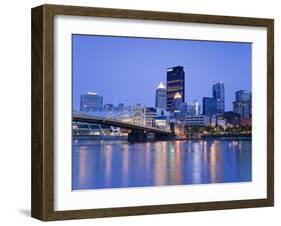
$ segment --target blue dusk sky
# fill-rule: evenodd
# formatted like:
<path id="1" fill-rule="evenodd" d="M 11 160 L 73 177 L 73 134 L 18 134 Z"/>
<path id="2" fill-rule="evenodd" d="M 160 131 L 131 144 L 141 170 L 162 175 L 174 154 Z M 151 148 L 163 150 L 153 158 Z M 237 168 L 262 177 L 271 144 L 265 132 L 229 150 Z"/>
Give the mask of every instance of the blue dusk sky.
<path id="1" fill-rule="evenodd" d="M 158 85 L 162 81 L 166 84 L 166 69 L 175 66 L 183 66 L 185 71 L 185 97 L 186 101 L 198 100 L 202 105 L 202 97 L 212 97 L 212 85 L 214 81 L 220 81 L 224 82 L 225 90 L 225 111 L 232 110 L 232 102 L 235 98 L 235 91 L 243 89 L 251 92 L 252 56 L 252 45 L 248 43 L 183 40 L 156 39 L 148 38 L 116 37 L 105 36 L 83 35 L 73 35 L 72 39 L 73 61 L 73 108 L 79 111 L 80 101 L 80 95 L 87 92 L 95 92 L 104 97 L 104 104 L 109 103 L 131 105 L 138 103 L 148 106 L 155 106 L 155 92 Z"/>

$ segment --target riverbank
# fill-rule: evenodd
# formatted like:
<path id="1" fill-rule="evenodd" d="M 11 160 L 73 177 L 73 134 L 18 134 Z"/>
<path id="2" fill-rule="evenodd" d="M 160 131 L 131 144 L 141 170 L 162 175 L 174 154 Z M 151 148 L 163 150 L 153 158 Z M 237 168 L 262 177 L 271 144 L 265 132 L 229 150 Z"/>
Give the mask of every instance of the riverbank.
<path id="1" fill-rule="evenodd" d="M 201 140 L 209 140 L 213 139 L 224 140 L 231 140 L 235 139 L 244 140 L 250 140 L 252 139 L 252 135 L 250 134 L 203 134 L 205 135 L 201 135 L 201 137 L 189 137 L 179 138 L 169 139 L 169 141 L 176 140 Z M 73 135 L 73 140 L 106 140 L 110 141 L 110 140 L 114 141 L 114 140 L 118 141 L 119 140 L 123 141 L 124 140 L 128 140 L 128 136 L 125 135 L 121 136 L 112 136 L 106 135 L 102 136 L 92 135 Z M 149 138 L 148 142 L 152 142 L 155 140 L 151 139 L 151 141 Z"/>
<path id="2" fill-rule="evenodd" d="M 192 140 L 190 141 L 197 140 L 211 140 L 215 139 L 222 140 L 233 140 L 237 139 L 242 140 L 250 140 L 252 139 L 252 135 L 250 134 L 205 134 L 198 137 L 194 137 L 180 138 L 176 138 L 176 140 Z"/>
<path id="3" fill-rule="evenodd" d="M 251 133 L 249 134 L 233 133 L 229 134 L 205 134 L 201 136 L 201 139 L 212 139 L 216 138 L 229 139 L 247 139 L 247 140 L 252 138 L 252 134 Z"/>

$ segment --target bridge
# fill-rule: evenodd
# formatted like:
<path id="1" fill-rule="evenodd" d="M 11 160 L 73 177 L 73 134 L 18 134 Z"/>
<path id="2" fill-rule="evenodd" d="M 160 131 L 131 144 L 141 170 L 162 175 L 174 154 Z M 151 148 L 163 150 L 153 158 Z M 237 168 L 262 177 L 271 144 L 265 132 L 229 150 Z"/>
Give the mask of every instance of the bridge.
<path id="1" fill-rule="evenodd" d="M 167 130 L 155 127 L 141 125 L 127 122 L 122 122 L 124 121 L 98 116 L 90 115 L 83 113 L 79 112 L 73 112 L 73 116 L 72 118 L 74 122 L 92 123 L 97 124 L 105 125 L 122 128 L 127 129 L 131 130 L 130 131 L 128 135 L 128 141 L 135 142 L 140 142 L 147 141 L 148 136 L 149 132 L 154 134 L 154 139 L 157 140 L 165 140 L 170 139 L 173 137 L 173 133 L 171 130 Z"/>

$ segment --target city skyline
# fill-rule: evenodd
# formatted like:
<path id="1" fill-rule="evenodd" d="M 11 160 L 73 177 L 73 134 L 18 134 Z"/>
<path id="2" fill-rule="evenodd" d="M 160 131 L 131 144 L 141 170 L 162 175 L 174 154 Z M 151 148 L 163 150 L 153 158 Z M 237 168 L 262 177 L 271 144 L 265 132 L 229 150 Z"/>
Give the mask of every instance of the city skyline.
<path id="1" fill-rule="evenodd" d="M 104 104 L 109 103 L 116 105 L 120 103 L 127 105 L 132 105 L 140 103 L 146 106 L 155 106 L 155 92 L 160 82 L 164 82 L 166 87 L 166 69 L 172 66 L 180 65 L 184 67 L 186 76 L 185 81 L 185 97 L 186 101 L 199 100 L 202 105 L 202 97 L 209 97 L 212 93 L 212 85 L 214 81 L 223 81 L 225 86 L 225 111 L 232 110 L 232 103 L 235 99 L 235 92 L 238 90 L 246 90 L 251 91 L 251 45 L 247 43 L 230 43 L 201 41 L 150 39 L 90 36 L 73 35 L 73 105 L 74 109 L 79 109 L 80 101 L 80 95 L 89 92 L 95 92 L 104 97 Z M 197 52 L 196 61 L 200 51 L 198 49 L 200 45 L 203 52 L 208 62 L 204 61 L 201 66 L 195 67 L 194 59 L 183 64 L 178 63 L 160 68 L 164 63 L 160 63 L 161 60 L 154 59 L 145 70 L 141 70 L 143 62 L 138 64 L 140 56 L 144 57 L 144 51 L 139 47 L 140 43 L 145 49 L 151 48 L 153 53 L 147 56 L 151 61 L 151 55 L 155 57 L 160 56 L 161 51 L 167 52 L 166 56 L 161 58 L 165 63 L 172 58 L 176 58 L 182 63 L 184 50 L 190 50 L 187 58 L 193 53 Z M 135 56 L 135 59 L 128 58 L 130 65 L 120 61 L 120 57 L 116 58 L 119 68 L 114 62 L 112 68 L 105 67 L 104 59 L 113 57 L 109 53 L 123 56 L 123 61 L 128 59 L 124 55 Z M 212 68 L 214 63 L 221 59 L 221 67 Z M 223 79 L 223 73 L 228 67 L 229 75 Z M 126 50 L 121 53 L 116 54 L 121 47 Z M 180 56 L 172 56 L 176 49 Z M 196 67 L 202 74 L 201 79 L 198 75 Z M 183 46 L 182 52 L 179 52 L 179 46 Z M 232 62 L 228 56 L 231 52 Z M 235 67 L 232 65 L 236 65 L 235 72 L 231 71 Z M 100 50 L 106 46 L 105 52 Z M 238 76 L 229 76 L 234 73 Z M 202 66 L 206 66 L 204 67 L 203 74 L 202 71 Z M 131 71 L 135 71 L 133 77 Z M 100 58 L 97 60 L 97 53 Z M 123 65 L 128 65 L 128 69 Z M 200 84 L 198 88 L 195 84 Z M 243 82 L 240 81 L 244 78 Z"/>
<path id="2" fill-rule="evenodd" d="M 167 97 L 166 87 L 164 85 L 161 81 L 156 90 L 155 95 L 155 106 L 147 106 L 140 103 L 136 103 L 132 105 L 124 105 L 123 101 L 117 104 L 107 103 L 103 103 L 103 96 L 96 93 L 88 92 L 80 95 L 80 111 L 85 112 L 109 111 L 113 111 L 117 109 L 120 111 L 120 107 L 123 111 L 125 107 L 132 107 L 141 106 L 149 108 L 159 108 L 167 111 L 168 112 L 175 112 L 166 110 L 167 105 L 163 105 L 163 103 L 161 107 L 157 105 L 159 105 L 159 101 L 163 102 L 163 93 L 165 89 L 165 103 L 167 103 L 166 99 Z M 202 97 L 201 103 L 196 99 L 191 101 L 179 102 L 178 110 L 182 109 L 185 105 L 197 103 L 199 104 L 199 109 L 195 115 L 201 114 L 210 116 L 212 115 L 221 114 L 225 112 L 238 112 L 242 109 L 237 109 L 237 105 L 234 105 L 242 102 L 243 111 L 244 111 L 245 103 L 251 107 L 251 91 L 243 90 L 236 90 L 235 93 L 235 98 L 232 102 L 232 109 L 220 111 L 220 101 L 216 98 L 216 94 L 213 93 L 213 97 Z M 87 95 L 91 96 L 95 96 L 94 99 L 100 99 L 101 102 L 99 103 L 96 102 L 98 100 L 94 100 L 98 106 L 99 104 L 99 109 L 91 109 L 85 110 L 85 106 L 82 105 L 82 101 Z M 245 94 L 249 96 L 246 100 L 238 100 L 237 94 L 243 95 L 241 93 Z M 205 103 L 205 101 L 212 101 L 210 108 L 212 108 L 207 110 L 205 109 L 209 103 Z M 251 111 L 252 110 L 248 109 L 247 118 L 251 118 Z M 175 93 L 175 100 L 178 94 L 181 100 L 181 97 L 179 93 Z M 213 84 L 213 89 L 217 82 Z M 242 115 L 240 112 L 240 116 L 244 116 L 244 112 Z M 93 104 L 89 102 L 90 106 Z M 94 97 L 90 97 L 91 99 Z M 159 90 L 161 93 L 160 95 Z M 223 83 L 224 82 L 218 82 Z M 211 111 L 211 113 L 208 112 Z M 202 110 L 201 108 L 202 105 Z"/>
<path id="3" fill-rule="evenodd" d="M 120 100 L 121 101 L 117 103 L 103 102 L 103 100 L 104 96 L 98 93 L 92 92 L 86 92 L 81 94 L 80 96 L 79 109 L 82 111 L 84 111 L 82 106 L 81 107 L 82 98 L 84 98 L 84 96 L 88 94 L 91 95 L 96 95 L 102 98 L 102 102 L 101 107 L 108 105 L 117 106 L 121 105 L 126 106 L 133 106 L 140 105 L 148 107 L 152 107 L 166 109 L 167 105 L 166 106 L 167 100 L 167 89 L 164 82 L 160 82 L 158 86 L 155 90 L 155 102 L 153 106 L 148 106 L 144 105 L 141 103 L 134 103 L 130 105 L 126 105 Z M 212 99 L 217 102 L 217 99 L 213 92 L 213 96 L 211 95 L 207 97 L 203 97 L 202 100 L 195 99 L 193 100 L 189 100 L 181 103 L 188 103 L 196 101 L 196 102 L 200 102 L 200 103 L 203 107 L 204 103 L 204 99 Z M 234 98 L 231 103 L 233 103 L 236 101 L 238 92 L 242 92 L 251 93 L 251 91 L 240 89 L 241 90 L 236 90 L 235 93 Z M 161 101 L 163 101 L 164 98 L 165 105 L 164 103 L 161 103 L 161 108 L 159 105 L 159 101 Z M 163 96 L 163 92 L 165 93 L 165 97 Z M 218 82 L 223 84 L 223 82 L 222 81 Z M 217 111 L 218 110 L 218 106 L 216 106 Z M 160 96 L 159 95 L 159 91 L 161 92 Z M 219 83 L 217 82 L 213 83 L 215 84 Z M 177 96 L 180 93 L 176 93 Z M 230 111 L 234 109 L 232 109 L 227 110 Z M 213 88 L 214 90 L 214 86 L 213 84 Z M 225 112 L 224 110 L 221 112 Z M 159 100 L 159 96 L 160 98 L 160 100 Z"/>

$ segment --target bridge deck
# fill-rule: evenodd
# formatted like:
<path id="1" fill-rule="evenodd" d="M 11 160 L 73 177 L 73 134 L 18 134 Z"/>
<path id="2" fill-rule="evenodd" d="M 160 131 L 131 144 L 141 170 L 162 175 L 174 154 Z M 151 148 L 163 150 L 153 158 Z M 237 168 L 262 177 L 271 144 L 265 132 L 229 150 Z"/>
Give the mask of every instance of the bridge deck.
<path id="1" fill-rule="evenodd" d="M 169 134 L 173 132 L 170 130 L 164 130 L 159 128 L 146 126 L 139 125 L 125 122 L 123 122 L 119 120 L 111 119 L 103 117 L 86 115 L 78 115 L 74 114 L 73 117 L 73 121 L 80 122 L 91 123 L 107 125 L 117 127 L 129 129 L 138 130 L 155 133 L 164 134 Z"/>

